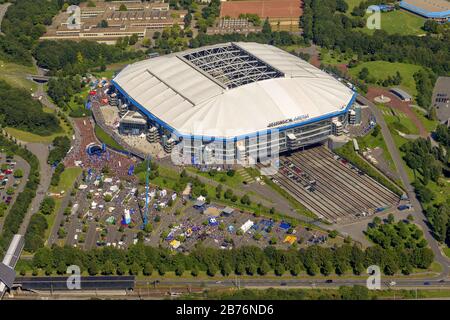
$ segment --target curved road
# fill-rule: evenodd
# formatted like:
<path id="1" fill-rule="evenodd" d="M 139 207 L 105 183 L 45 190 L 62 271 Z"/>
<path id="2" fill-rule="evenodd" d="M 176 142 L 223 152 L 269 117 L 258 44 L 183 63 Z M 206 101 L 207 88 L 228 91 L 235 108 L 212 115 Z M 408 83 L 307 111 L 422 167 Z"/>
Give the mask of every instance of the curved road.
<path id="1" fill-rule="evenodd" d="M 412 205 L 414 210 L 411 212 L 415 219 L 415 222 L 421 227 L 424 232 L 425 237 L 429 244 L 435 256 L 435 260 L 441 264 L 443 269 L 439 279 L 443 279 L 449 276 L 450 267 L 449 269 L 450 261 L 442 252 L 437 241 L 433 237 L 432 232 L 429 226 L 421 205 L 417 198 L 408 176 L 404 167 L 402 159 L 388 127 L 380 110 L 376 106 L 376 105 L 366 98 L 362 96 L 358 96 L 357 101 L 368 106 L 376 117 L 377 122 L 380 126 L 388 150 L 391 155 L 403 184 L 406 188 L 408 197 Z"/>

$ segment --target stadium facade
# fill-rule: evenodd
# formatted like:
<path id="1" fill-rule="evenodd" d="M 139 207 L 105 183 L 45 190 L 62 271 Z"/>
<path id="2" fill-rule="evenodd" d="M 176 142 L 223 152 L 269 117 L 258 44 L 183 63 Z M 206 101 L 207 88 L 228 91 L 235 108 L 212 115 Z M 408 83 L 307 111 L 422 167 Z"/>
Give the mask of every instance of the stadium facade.
<path id="1" fill-rule="evenodd" d="M 276 153 L 292 150 L 323 141 L 347 124 L 348 112 L 355 100 L 356 93 L 333 77 L 299 58 L 273 46 L 263 44 L 238 42 L 215 45 L 150 59 L 126 66 L 111 82 L 122 101 L 129 108 L 138 110 L 148 118 L 149 130 L 154 140 L 156 131 L 167 152 L 171 152 L 175 146 L 184 159 L 197 163 L 242 163 L 260 161 L 271 157 Z"/>

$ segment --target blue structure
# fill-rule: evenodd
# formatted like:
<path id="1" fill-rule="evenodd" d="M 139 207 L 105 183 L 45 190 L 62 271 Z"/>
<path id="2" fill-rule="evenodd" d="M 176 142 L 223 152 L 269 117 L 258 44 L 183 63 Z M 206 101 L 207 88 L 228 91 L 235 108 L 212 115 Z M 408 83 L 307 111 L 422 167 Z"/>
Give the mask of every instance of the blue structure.
<path id="1" fill-rule="evenodd" d="M 400 7 L 403 9 L 424 17 L 430 19 L 438 20 L 442 22 L 446 22 L 450 21 L 450 5 L 447 1 L 443 0 L 444 1 L 434 0 L 437 2 L 432 1 L 430 2 L 426 2 L 422 0 L 404 0 L 399 3 Z M 426 7 L 430 7 L 430 5 L 436 7 L 436 11 L 431 11 Z M 442 8 L 442 11 L 439 11 L 438 8 Z"/>
<path id="2" fill-rule="evenodd" d="M 100 156 L 106 151 L 106 145 L 104 144 L 100 145 L 92 143 L 86 147 L 86 151 L 90 157 L 95 155 Z"/>

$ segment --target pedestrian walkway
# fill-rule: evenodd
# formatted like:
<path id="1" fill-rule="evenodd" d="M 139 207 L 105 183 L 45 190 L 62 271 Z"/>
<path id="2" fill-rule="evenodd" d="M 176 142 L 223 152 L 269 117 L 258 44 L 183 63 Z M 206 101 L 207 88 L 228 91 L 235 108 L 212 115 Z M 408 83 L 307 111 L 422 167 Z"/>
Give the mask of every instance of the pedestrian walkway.
<path id="1" fill-rule="evenodd" d="M 245 183 L 250 184 L 254 182 L 255 182 L 254 178 L 249 175 L 249 174 L 244 168 L 240 167 L 237 171 L 237 173 L 241 175 L 244 179 Z"/>

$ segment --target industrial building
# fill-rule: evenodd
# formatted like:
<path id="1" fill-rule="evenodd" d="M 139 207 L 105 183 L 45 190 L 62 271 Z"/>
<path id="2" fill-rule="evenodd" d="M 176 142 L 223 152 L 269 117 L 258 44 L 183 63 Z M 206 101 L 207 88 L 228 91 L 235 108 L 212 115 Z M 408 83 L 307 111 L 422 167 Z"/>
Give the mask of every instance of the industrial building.
<path id="1" fill-rule="evenodd" d="M 185 163 L 238 163 L 243 164 L 264 161 L 281 152 L 293 150 L 327 140 L 331 134 L 341 135 L 348 122 L 349 113 L 357 94 L 333 77 L 299 58 L 273 46 L 263 44 L 238 42 L 214 45 L 150 59 L 132 64 L 123 69 L 111 82 L 122 103 L 140 112 L 148 118 L 148 141 L 161 141 L 167 153 L 175 148 Z M 361 120 L 352 118 L 355 123 Z"/>

